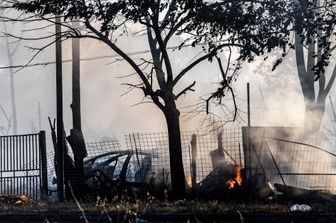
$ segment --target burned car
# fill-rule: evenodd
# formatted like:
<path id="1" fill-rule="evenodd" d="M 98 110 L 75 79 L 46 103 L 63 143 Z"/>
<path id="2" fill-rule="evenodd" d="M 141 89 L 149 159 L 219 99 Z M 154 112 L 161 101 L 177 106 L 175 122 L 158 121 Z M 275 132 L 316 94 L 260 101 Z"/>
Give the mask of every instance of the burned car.
<path id="1" fill-rule="evenodd" d="M 119 190 L 130 189 L 134 190 L 146 188 L 146 186 L 150 183 L 152 176 L 152 170 L 153 162 L 156 157 L 153 154 L 145 152 L 137 152 L 130 150 L 125 150 L 123 151 L 109 152 L 88 159 L 84 161 L 84 169 L 87 185 L 90 190 L 102 193 L 111 193 L 115 192 L 119 194 Z"/>

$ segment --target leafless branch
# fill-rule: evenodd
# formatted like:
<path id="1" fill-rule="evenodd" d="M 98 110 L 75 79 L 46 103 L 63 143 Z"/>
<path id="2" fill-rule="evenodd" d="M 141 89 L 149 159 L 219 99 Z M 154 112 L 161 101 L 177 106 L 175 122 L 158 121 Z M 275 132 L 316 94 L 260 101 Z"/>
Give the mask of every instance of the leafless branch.
<path id="1" fill-rule="evenodd" d="M 48 39 L 55 36 L 55 34 L 47 35 L 49 36 L 33 37 L 28 37 L 30 38 L 26 37 L 18 36 L 8 33 L 2 33 L 6 36 L 0 36 L 1 37 L 10 37 L 15 38 L 21 40 L 25 40 L 30 41 L 39 40 Z"/>
<path id="2" fill-rule="evenodd" d="M 36 28 L 26 29 L 21 30 L 21 32 L 28 32 L 39 31 L 44 29 L 49 28 L 55 25 L 53 24 L 49 24 L 51 25 L 47 25 L 40 27 Z"/>
<path id="3" fill-rule="evenodd" d="M 125 78 L 130 77 L 136 75 L 136 72 L 135 72 L 121 76 L 116 77 L 119 78 L 122 79 L 120 78 Z"/>
<path id="4" fill-rule="evenodd" d="M 38 55 L 39 54 L 44 50 L 52 45 L 56 42 L 58 38 L 56 38 L 56 39 L 44 46 L 38 49 L 36 49 L 37 51 L 25 65 L 14 72 L 16 73 L 27 67 Z"/>
<path id="5" fill-rule="evenodd" d="M 187 91 L 193 91 L 193 92 L 196 90 L 192 89 L 195 85 L 196 83 L 196 81 L 195 81 L 187 87 L 175 96 L 175 100 L 177 100 L 181 95 L 186 94 Z"/>
<path id="6" fill-rule="evenodd" d="M 239 44 L 225 43 L 214 48 L 212 51 L 205 55 L 199 58 L 192 63 L 190 64 L 185 68 L 177 75 L 173 81 L 173 86 L 175 86 L 180 79 L 188 72 L 201 62 L 212 57 L 216 55 L 218 51 L 219 50 L 226 47 L 230 47 L 234 46 L 239 47 L 243 47 L 243 46 Z"/>
<path id="7" fill-rule="evenodd" d="M 127 86 L 129 87 L 127 91 L 119 96 L 122 97 L 126 95 L 131 92 L 131 91 L 135 89 L 139 89 L 143 90 L 143 85 L 141 84 L 134 84 L 124 83 L 121 85 Z"/>

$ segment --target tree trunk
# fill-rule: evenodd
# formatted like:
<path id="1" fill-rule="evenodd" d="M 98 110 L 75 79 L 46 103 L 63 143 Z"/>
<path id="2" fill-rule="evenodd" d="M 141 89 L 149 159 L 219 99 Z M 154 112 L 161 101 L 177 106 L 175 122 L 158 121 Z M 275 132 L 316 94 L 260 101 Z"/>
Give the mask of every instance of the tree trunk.
<path id="1" fill-rule="evenodd" d="M 165 101 L 166 103 L 164 114 L 166 119 L 168 129 L 169 143 L 170 169 L 171 175 L 172 195 L 172 199 L 176 200 L 185 198 L 186 193 L 185 178 L 182 156 L 181 141 L 180 126 L 179 119 L 180 113 L 176 107 L 175 101 L 172 97 L 171 99 Z"/>
<path id="2" fill-rule="evenodd" d="M 8 65 L 10 66 L 9 70 L 10 76 L 10 84 L 11 102 L 12 114 L 12 118 L 13 126 L 12 124 L 13 131 L 13 135 L 16 135 L 17 133 L 17 120 L 16 103 L 15 92 L 15 88 L 14 71 L 12 67 L 14 62 L 13 59 L 13 52 L 11 52 L 9 39 L 8 38 L 10 37 L 6 37 L 7 54 L 8 60 Z M 4 30 L 7 34 L 7 28 L 5 22 L 4 25 Z"/>
<path id="3" fill-rule="evenodd" d="M 322 99 L 318 99 L 315 101 L 306 101 L 305 106 L 304 126 L 304 127 L 306 134 L 313 134 L 318 132 L 320 128 L 321 124 L 325 111 L 325 99 L 321 98 Z"/>
<path id="4" fill-rule="evenodd" d="M 299 34 L 295 33 L 296 49 L 295 47 L 296 57 L 296 62 L 298 74 L 305 105 L 304 122 L 304 130 L 306 134 L 311 134 L 315 133 L 319 131 L 322 119 L 324 114 L 325 107 L 324 84 L 320 84 L 319 88 L 320 87 L 318 95 L 316 100 L 314 74 L 312 68 L 314 64 L 314 60 L 315 48 L 313 43 L 308 46 L 308 55 L 306 59 L 304 56 L 304 47 L 302 42 L 301 44 L 301 38 Z M 318 81 L 322 81 L 321 79 Z"/>

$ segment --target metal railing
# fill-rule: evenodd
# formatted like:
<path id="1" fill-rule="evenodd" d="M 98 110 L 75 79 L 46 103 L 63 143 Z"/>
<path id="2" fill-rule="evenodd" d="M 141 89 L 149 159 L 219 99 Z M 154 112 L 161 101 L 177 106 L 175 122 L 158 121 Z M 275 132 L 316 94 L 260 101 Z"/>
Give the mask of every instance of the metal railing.
<path id="1" fill-rule="evenodd" d="M 39 134 L 35 134 L 4 136 L 0 137 L 0 194 L 19 195 L 27 195 L 33 198 L 42 198 L 47 197 L 48 188 L 47 177 L 46 148 L 45 132 L 41 131 Z"/>

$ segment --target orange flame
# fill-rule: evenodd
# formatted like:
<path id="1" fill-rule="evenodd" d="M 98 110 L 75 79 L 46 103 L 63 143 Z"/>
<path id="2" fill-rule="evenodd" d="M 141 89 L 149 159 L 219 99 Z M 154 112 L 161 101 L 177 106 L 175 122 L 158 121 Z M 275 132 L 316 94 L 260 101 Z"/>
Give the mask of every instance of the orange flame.
<path id="1" fill-rule="evenodd" d="M 241 169 L 240 165 L 237 165 L 236 167 L 236 171 L 235 178 L 233 179 L 228 180 L 227 183 L 229 187 L 229 189 L 233 189 L 235 186 L 237 182 L 238 186 L 241 186 L 242 182 Z"/>
<path id="2" fill-rule="evenodd" d="M 192 187 L 192 177 L 191 176 L 187 176 L 186 178 L 186 182 L 188 187 Z"/>
<path id="3" fill-rule="evenodd" d="M 237 165 L 236 170 L 236 175 L 235 179 L 239 186 L 243 185 L 242 184 L 242 182 L 241 169 L 240 165 Z"/>
<path id="4" fill-rule="evenodd" d="M 235 188 L 234 187 L 236 183 L 235 180 L 231 179 L 227 182 L 227 183 L 229 187 L 229 189 Z"/>

